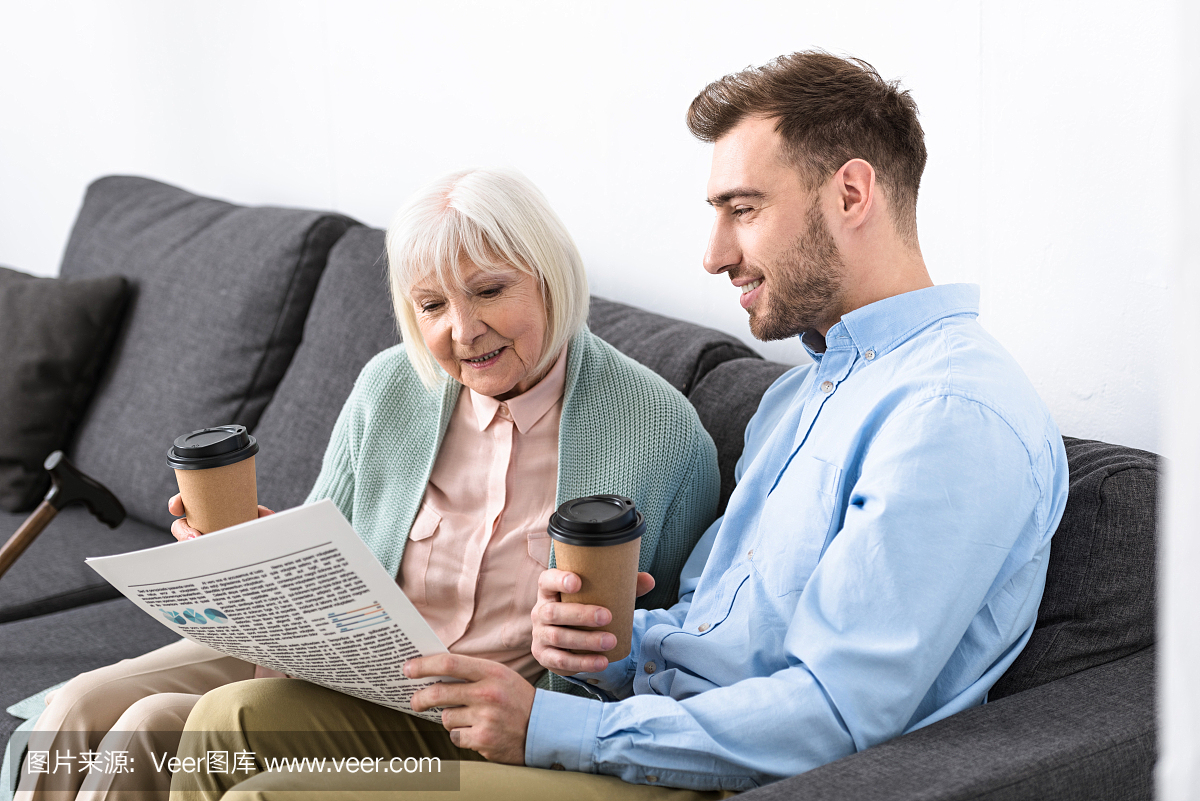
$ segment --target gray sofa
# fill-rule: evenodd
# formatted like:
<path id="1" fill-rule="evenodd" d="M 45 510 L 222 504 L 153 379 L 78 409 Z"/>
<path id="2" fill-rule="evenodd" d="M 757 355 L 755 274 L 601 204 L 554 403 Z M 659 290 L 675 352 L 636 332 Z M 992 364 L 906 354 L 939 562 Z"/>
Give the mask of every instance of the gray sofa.
<path id="1" fill-rule="evenodd" d="M 76 463 L 119 495 L 130 515 L 122 527 L 109 531 L 80 508 L 64 510 L 0 583 L 0 708 L 74 674 L 172 642 L 174 634 L 119 596 L 83 563 L 83 558 L 169 543 L 166 499 L 173 491 L 173 476 L 164 463 L 165 448 L 177 434 L 203 426 L 234 422 L 247 425 L 262 444 L 258 460 L 260 502 L 279 510 L 301 503 L 316 476 L 326 440 L 355 376 L 370 356 L 397 341 L 384 278 L 383 233 L 336 214 L 300 210 L 240 207 L 142 178 L 108 176 L 90 186 L 64 255 L 60 274 L 65 278 L 124 274 L 136 289 L 100 385 L 66 450 Z M 753 799 L 1149 799 L 1155 754 L 1154 675 L 1154 573 L 1158 457 L 1115 445 L 1067 438 L 1072 485 L 1067 510 L 1053 542 L 1048 584 L 1032 640 L 983 705 L 882 745 L 747 794 Z M 595 297 L 589 321 L 592 331 L 662 375 L 691 400 L 719 449 L 723 506 L 733 488 L 733 467 L 742 449 L 742 431 L 766 388 L 788 368 L 765 360 L 732 336 Z M 0 512 L 0 537 L 8 538 L 25 516 Z M 0 741 L 21 721 L 0 712 Z"/>

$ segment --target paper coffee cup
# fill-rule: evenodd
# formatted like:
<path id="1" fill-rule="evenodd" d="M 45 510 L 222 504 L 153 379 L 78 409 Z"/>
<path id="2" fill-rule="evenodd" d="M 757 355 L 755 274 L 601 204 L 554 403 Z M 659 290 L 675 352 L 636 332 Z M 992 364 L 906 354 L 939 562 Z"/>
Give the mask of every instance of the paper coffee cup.
<path id="1" fill-rule="evenodd" d="M 205 534 L 258 518 L 255 460 L 258 445 L 254 437 L 249 436 L 245 427 L 236 424 L 197 430 L 178 437 L 168 451 L 167 464 L 174 469 L 185 509 L 188 525 Z"/>
<path id="2" fill-rule="evenodd" d="M 550 518 L 548 532 L 555 543 L 556 567 L 577 574 L 583 584 L 578 593 L 561 593 L 561 599 L 566 602 L 605 606 L 612 614 L 612 621 L 607 626 L 579 628 L 607 631 L 617 636 L 616 646 L 603 654 L 611 661 L 623 660 L 630 652 L 641 537 L 645 529 L 644 518 L 630 499 L 615 495 L 594 495 L 565 502 Z"/>

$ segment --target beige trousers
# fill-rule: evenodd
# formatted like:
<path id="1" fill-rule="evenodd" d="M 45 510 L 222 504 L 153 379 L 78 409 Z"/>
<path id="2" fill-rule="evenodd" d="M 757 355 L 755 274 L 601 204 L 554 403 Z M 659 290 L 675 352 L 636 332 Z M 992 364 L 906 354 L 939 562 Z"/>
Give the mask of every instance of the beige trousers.
<path id="1" fill-rule="evenodd" d="M 154 761 L 162 761 L 164 753 L 173 756 L 189 713 L 204 692 L 231 682 L 253 678 L 254 666 L 185 639 L 141 656 L 81 674 L 48 697 L 46 710 L 41 714 L 30 737 L 29 753 L 46 752 L 46 772 L 31 772 L 31 758 L 24 763 L 14 801 L 53 801 L 116 799 L 124 795 L 146 801 L 166 796 L 171 774 L 154 769 Z"/>
<path id="2" fill-rule="evenodd" d="M 321 798 L 350 800 L 364 798 L 401 801 L 466 799 L 528 801 L 562 801 L 624 799 L 635 801 L 706 801 L 734 796 L 732 791 L 702 792 L 626 783 L 614 777 L 493 764 L 471 750 L 456 748 L 442 726 L 299 680 L 269 679 L 231 684 L 208 693 L 193 710 L 179 746 L 178 756 L 195 760 L 196 769 L 177 772 L 172 779 L 171 801 Z M 286 772 L 266 770 L 267 763 L 281 757 L 325 758 L 325 768 Z M 213 752 L 229 755 L 228 770 L 209 772 L 200 761 Z M 415 771 L 421 757 L 447 763 L 440 777 Z M 334 770 L 333 763 L 350 758 L 359 769 L 352 772 Z M 236 765 L 233 755 L 250 753 L 253 764 Z M 457 778 L 458 792 L 448 792 L 447 779 Z"/>

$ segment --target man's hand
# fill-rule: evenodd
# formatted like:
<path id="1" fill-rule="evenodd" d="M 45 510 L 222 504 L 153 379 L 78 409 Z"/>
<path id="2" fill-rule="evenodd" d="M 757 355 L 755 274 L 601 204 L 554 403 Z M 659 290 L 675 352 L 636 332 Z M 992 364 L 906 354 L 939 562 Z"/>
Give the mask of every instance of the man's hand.
<path id="1" fill-rule="evenodd" d="M 525 765 L 525 741 L 536 689 L 516 672 L 505 666 L 489 660 L 452 654 L 439 654 L 433 656 L 410 659 L 404 664 L 404 675 L 411 679 L 445 676 L 461 679 L 464 683 L 438 683 L 415 693 L 411 699 L 412 708 L 420 713 L 434 707 L 443 707 L 442 720 L 456 746 L 477 751 L 491 762 Z"/>
<path id="2" fill-rule="evenodd" d="M 590 627 L 607 625 L 612 619 L 611 613 L 606 607 L 562 602 L 559 594 L 578 592 L 583 584 L 576 574 L 556 569 L 548 569 L 539 576 L 539 597 L 531 613 L 533 625 L 533 638 L 532 653 L 541 665 L 561 676 L 570 676 L 580 672 L 598 672 L 608 667 L 608 659 L 601 655 L 575 654 L 570 651 L 587 651 L 604 652 L 616 646 L 616 636 L 608 632 L 579 630 L 571 627 L 585 626 Z M 638 572 L 636 596 L 641 596 L 653 589 L 655 582 L 650 573 Z"/>
<path id="3" fill-rule="evenodd" d="M 188 525 L 185 516 L 186 512 L 180 494 L 177 493 L 169 499 L 168 506 L 169 512 L 178 518 L 171 526 L 171 533 L 179 542 L 203 535 L 201 532 Z M 258 517 L 261 518 L 273 514 L 273 511 L 259 504 L 258 509 Z"/>

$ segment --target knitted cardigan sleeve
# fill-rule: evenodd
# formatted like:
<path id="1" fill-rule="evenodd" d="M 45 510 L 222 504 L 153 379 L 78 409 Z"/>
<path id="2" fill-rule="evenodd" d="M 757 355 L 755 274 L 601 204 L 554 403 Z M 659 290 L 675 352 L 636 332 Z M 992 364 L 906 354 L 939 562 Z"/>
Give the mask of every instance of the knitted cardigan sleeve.
<path id="1" fill-rule="evenodd" d="M 661 533 L 650 570 L 659 582 L 639 606 L 646 608 L 670 607 L 678 600 L 679 578 L 682 568 L 698 538 L 715 519 L 720 489 L 716 450 L 712 439 L 697 421 L 696 427 L 692 432 L 688 457 L 684 460 L 687 467 L 663 518 Z"/>
<path id="2" fill-rule="evenodd" d="M 353 454 L 357 440 L 354 435 L 361 399 L 361 383 L 357 383 L 344 404 L 334 425 L 318 477 L 305 502 L 310 503 L 327 498 L 333 501 L 347 520 L 354 525 L 355 462 Z"/>

